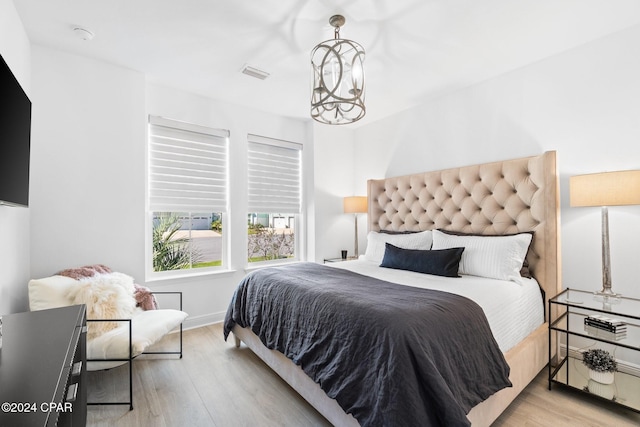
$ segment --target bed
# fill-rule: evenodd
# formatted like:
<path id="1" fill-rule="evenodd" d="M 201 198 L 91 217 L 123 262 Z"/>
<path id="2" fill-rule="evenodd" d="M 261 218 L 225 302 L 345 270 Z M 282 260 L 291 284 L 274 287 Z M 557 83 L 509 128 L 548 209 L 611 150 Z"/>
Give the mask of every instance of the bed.
<path id="1" fill-rule="evenodd" d="M 369 181 L 368 186 L 368 228 L 371 236 L 391 235 L 396 237 L 383 239 L 387 242 L 405 238 L 405 232 L 416 236 L 429 229 L 435 250 L 450 250 L 462 242 L 471 242 L 466 250 L 471 253 L 474 242 L 495 240 L 484 236 L 500 236 L 501 242 L 507 236 L 530 236 L 525 251 L 529 271 L 535 279 L 513 278 L 511 286 L 520 286 L 533 280 L 539 288 L 540 319 L 513 342 L 513 337 L 499 337 L 495 342 L 508 366 L 507 371 L 510 387 L 503 386 L 470 409 L 463 406 L 467 419 L 475 426 L 488 426 L 495 420 L 547 363 L 548 350 L 547 327 L 548 313 L 544 313 L 545 302 L 561 289 L 559 277 L 559 194 L 555 151 L 537 156 Z M 335 426 L 358 426 L 358 421 L 348 413 L 315 382 L 295 363 L 278 351 L 267 348 L 256 334 L 257 328 L 242 327 L 235 322 L 225 322 L 225 328 L 232 331 L 238 346 L 241 340 Z M 307 266 L 327 278 L 336 276 L 335 283 L 339 285 L 339 269 L 347 274 L 368 275 L 382 270 L 381 283 L 402 282 L 398 286 L 413 285 L 411 277 L 418 273 L 380 268 L 370 258 L 362 261 L 340 263 L 336 268 Z M 461 278 L 454 279 L 457 286 L 463 288 L 470 274 L 463 274 Z M 469 258 L 461 251 L 461 263 L 472 269 Z M 496 315 L 488 315 L 491 331 L 495 330 Z M 408 290 L 407 299 L 415 298 L 412 290 Z M 340 378 L 330 378 L 332 383 L 340 384 Z M 365 257 L 371 255 L 370 240 Z M 403 247 L 401 255 L 412 255 Z M 374 425 L 370 418 L 364 424 Z M 235 295 L 229 310 L 237 300 Z M 323 378 L 323 388 L 329 382 Z"/>

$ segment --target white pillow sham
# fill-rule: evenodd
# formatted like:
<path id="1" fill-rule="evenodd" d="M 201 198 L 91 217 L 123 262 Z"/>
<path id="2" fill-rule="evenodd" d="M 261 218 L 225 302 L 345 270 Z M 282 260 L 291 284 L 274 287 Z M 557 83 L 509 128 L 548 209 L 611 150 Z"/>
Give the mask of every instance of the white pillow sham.
<path id="1" fill-rule="evenodd" d="M 518 283 L 522 283 L 520 272 L 532 238 L 530 232 L 507 236 L 468 236 L 450 235 L 437 230 L 433 230 L 433 249 L 444 249 L 456 247 L 465 247 L 459 266 L 459 273 L 469 275 L 512 281 Z"/>
<path id="2" fill-rule="evenodd" d="M 392 234 L 370 231 L 367 236 L 367 246 L 364 257 L 366 260 L 375 262 L 378 264 L 382 263 L 385 251 L 385 244 L 389 243 L 397 247 L 404 249 L 414 249 L 427 250 L 431 249 L 432 241 L 432 230 L 427 230 L 421 232 L 401 234 Z"/>

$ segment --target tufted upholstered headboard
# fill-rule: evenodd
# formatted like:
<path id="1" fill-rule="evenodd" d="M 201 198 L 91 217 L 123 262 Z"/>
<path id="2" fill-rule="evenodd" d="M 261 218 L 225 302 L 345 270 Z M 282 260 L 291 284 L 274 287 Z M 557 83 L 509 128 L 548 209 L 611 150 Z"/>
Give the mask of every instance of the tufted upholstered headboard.
<path id="1" fill-rule="evenodd" d="M 527 256 L 531 272 L 545 291 L 547 299 L 556 295 L 561 288 L 559 276 L 560 265 L 559 236 L 559 190 L 555 150 L 537 156 L 469 166 L 368 181 L 368 229 L 375 231 L 383 230 L 398 231 L 419 231 L 439 228 L 479 234 L 498 235 L 534 230 L 533 242 Z"/>

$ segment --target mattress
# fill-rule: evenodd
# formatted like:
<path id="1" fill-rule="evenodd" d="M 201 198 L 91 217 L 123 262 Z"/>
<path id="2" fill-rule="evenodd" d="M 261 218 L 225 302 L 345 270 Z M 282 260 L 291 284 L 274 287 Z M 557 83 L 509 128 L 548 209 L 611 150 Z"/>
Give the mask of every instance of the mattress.
<path id="1" fill-rule="evenodd" d="M 504 353 L 512 348 L 536 329 L 544 322 L 544 306 L 539 285 L 536 280 L 523 278 L 521 283 L 464 275 L 458 278 L 450 278 L 380 267 L 377 263 L 366 260 L 362 259 L 326 264 L 333 267 L 344 269 L 390 282 L 406 285 L 448 292 L 466 297 L 476 302 L 483 310 L 500 349 Z"/>

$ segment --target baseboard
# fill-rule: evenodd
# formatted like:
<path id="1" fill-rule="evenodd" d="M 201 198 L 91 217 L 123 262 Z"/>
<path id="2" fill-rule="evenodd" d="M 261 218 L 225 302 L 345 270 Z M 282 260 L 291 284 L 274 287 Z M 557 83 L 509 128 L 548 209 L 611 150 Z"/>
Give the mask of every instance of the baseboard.
<path id="1" fill-rule="evenodd" d="M 213 324 L 218 323 L 223 321 L 226 313 L 226 312 L 211 313 L 203 315 L 197 316 L 189 316 L 183 323 L 183 328 L 184 330 L 196 328 Z"/>

